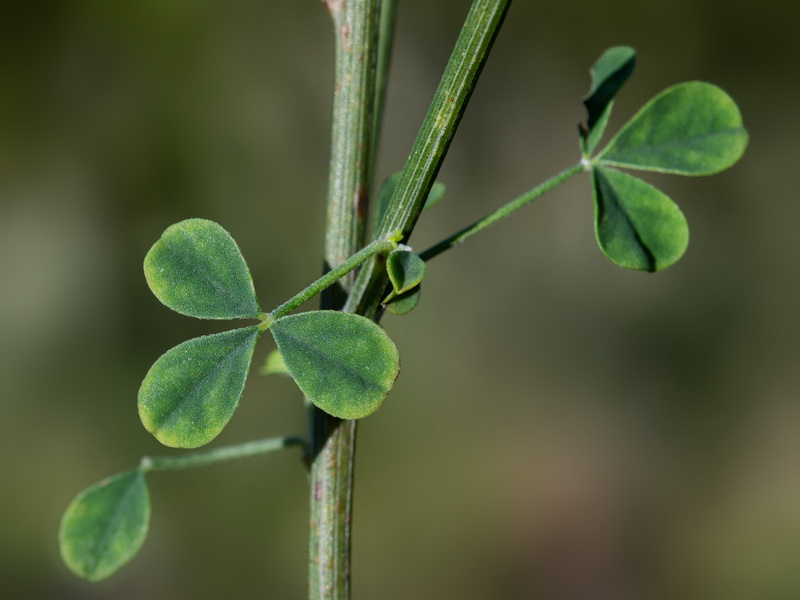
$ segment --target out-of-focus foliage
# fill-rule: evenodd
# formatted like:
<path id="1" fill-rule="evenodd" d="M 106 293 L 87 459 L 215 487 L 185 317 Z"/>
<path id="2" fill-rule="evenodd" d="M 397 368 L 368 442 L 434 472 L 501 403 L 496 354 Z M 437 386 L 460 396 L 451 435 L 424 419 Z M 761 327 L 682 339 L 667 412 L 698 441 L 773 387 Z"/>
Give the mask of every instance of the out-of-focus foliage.
<path id="1" fill-rule="evenodd" d="M 657 187 L 680 201 L 694 231 L 682 262 L 653 279 L 615 268 L 594 249 L 588 183 L 576 182 L 428 266 L 424 301 L 403 320 L 387 314 L 384 324 L 403 355 L 404 374 L 382 409 L 360 427 L 353 590 L 356 597 L 482 599 L 581 596 L 578 584 L 612 597 L 724 598 L 734 600 L 799 595 L 800 502 L 797 388 L 800 282 L 796 274 L 799 173 L 792 162 L 797 150 L 796 3 L 681 1 L 641 4 L 627 0 L 600 14 L 589 4 L 515 2 L 439 178 L 448 184 L 447 200 L 423 216 L 410 244 L 422 249 L 576 160 L 575 125 L 582 120 L 587 66 L 605 47 L 623 43 L 637 48 L 640 63 L 614 108 L 608 131 L 614 131 L 657 91 L 682 80 L 712 80 L 737 100 L 752 138 L 745 160 L 720 176 L 701 180 L 652 177 Z M 152 241 L 170 224 L 192 216 L 213 219 L 234 232 L 257 282 L 270 281 L 270 290 L 257 290 L 265 307 L 283 301 L 319 274 L 332 80 L 331 35 L 328 19 L 318 2 L 110 2 L 13 3 L 0 20 L 0 392 L 3 475 L 0 566 L 6 593 L 19 598 L 90 597 L 138 598 L 299 597 L 305 587 L 306 477 L 293 454 L 189 472 L 153 475 L 152 491 L 159 508 L 144 553 L 117 578 L 89 591 L 60 564 L 55 534 L 63 508 L 85 484 L 130 467 L 160 447 L 136 420 L 136 391 L 148 368 L 164 349 L 208 331 L 208 324 L 169 313 L 150 295 L 140 265 Z M 378 180 L 401 168 L 465 13 L 467 1 L 403 1 Z M 295 384 L 287 378 L 255 378 L 219 443 L 304 431 L 304 414 Z M 260 365 L 270 348 L 265 343 L 254 358 Z"/>

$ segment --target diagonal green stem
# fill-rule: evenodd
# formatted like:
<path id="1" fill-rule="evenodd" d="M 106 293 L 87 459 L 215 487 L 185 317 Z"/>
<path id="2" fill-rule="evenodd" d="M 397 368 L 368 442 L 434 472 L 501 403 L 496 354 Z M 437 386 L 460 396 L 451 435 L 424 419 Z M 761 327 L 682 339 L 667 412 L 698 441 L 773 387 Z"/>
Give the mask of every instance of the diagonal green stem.
<path id="1" fill-rule="evenodd" d="M 424 261 L 430 260 L 439 254 L 460 244 L 470 237 L 489 227 L 498 221 L 507 217 L 516 211 L 532 202 L 559 185 L 581 172 L 585 170 L 583 164 L 579 163 L 559 173 L 531 190 L 511 201 L 497 210 L 452 235 L 419 254 Z"/>
<path id="2" fill-rule="evenodd" d="M 397 230 L 402 231 L 405 241 L 410 236 L 450 144 L 512 0 L 474 0 L 471 8 L 401 176 L 396 189 L 383 218 L 378 236 Z M 371 316 L 376 314 L 387 283 L 385 269 L 377 268 L 376 261 L 371 261 L 362 268 L 348 298 L 345 310 Z"/>

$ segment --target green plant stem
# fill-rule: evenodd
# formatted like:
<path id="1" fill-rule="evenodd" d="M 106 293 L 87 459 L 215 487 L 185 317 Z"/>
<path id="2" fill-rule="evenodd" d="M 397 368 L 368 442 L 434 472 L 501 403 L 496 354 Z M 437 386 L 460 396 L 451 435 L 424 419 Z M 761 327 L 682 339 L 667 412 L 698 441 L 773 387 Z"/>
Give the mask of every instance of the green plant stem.
<path id="1" fill-rule="evenodd" d="M 230 460 L 249 457 L 279 450 L 292 446 L 305 446 L 305 441 L 301 438 L 293 436 L 276 437 L 253 441 L 241 444 L 222 447 L 207 451 L 197 452 L 186 455 L 175 456 L 143 457 L 140 463 L 140 469 L 145 472 L 152 471 L 177 470 L 208 465 Z"/>
<path id="2" fill-rule="evenodd" d="M 313 406 L 311 413 L 312 432 L 315 436 L 310 442 L 312 448 L 319 448 L 311 467 L 310 561 L 309 600 L 350 600 L 350 558 L 355 445 L 356 441 L 356 420 L 340 420 Z"/>
<path id="3" fill-rule="evenodd" d="M 332 19 L 336 41 L 335 66 L 335 86 L 334 90 L 325 247 L 326 268 L 336 267 L 363 245 L 367 221 L 369 188 L 373 160 L 375 95 L 376 81 L 377 42 L 380 20 L 380 0 L 325 0 Z M 349 287 L 345 281 L 344 290 Z"/>
<path id="4" fill-rule="evenodd" d="M 333 120 L 324 255 L 325 271 L 340 264 L 364 245 L 368 212 L 367 207 L 377 140 L 374 130 L 376 123 L 374 112 L 382 110 L 382 104 L 376 101 L 376 59 L 380 28 L 381 0 L 324 0 L 332 17 L 336 47 Z M 309 600 L 350 600 L 350 544 L 352 495 L 356 422 L 337 419 L 308 403 L 310 476 L 309 558 Z M 342 309 L 352 278 L 327 288 L 320 299 L 322 309 Z"/>
<path id="5" fill-rule="evenodd" d="M 405 239 L 409 237 L 434 181 L 473 91 L 510 4 L 512 0 L 474 0 L 423 123 L 381 224 L 379 236 L 397 230 L 402 231 Z"/>
<path id="6" fill-rule="evenodd" d="M 397 247 L 397 243 L 390 238 L 375 240 L 350 257 L 338 266 L 326 273 L 304 289 L 269 313 L 264 322 L 265 329 L 275 320 L 290 313 L 304 303 L 335 283 L 348 273 L 355 269 L 364 262 L 378 253 L 387 254 L 393 251 Z"/>
<path id="7" fill-rule="evenodd" d="M 412 230 L 501 24 L 511 0 L 475 0 L 413 149 L 393 199 L 390 203 L 376 238 L 380 239 L 398 229 L 407 240 Z M 309 599 L 314 600 L 350 600 L 350 569 L 349 564 L 355 422 L 335 419 L 316 409 L 311 409 L 311 490 Z M 369 168 L 360 170 L 353 160 L 344 168 L 345 157 L 350 150 L 342 149 L 341 159 L 337 153 L 342 144 L 350 146 L 363 157 L 373 158 L 376 137 L 364 130 L 339 132 L 334 108 L 334 139 L 332 155 L 326 233 L 326 265 L 340 264 L 360 246 L 357 233 L 362 232 L 366 219 L 365 204 L 361 202 L 372 180 Z M 387 280 L 384 270 L 375 268 L 376 260 L 369 260 L 362 267 L 357 278 L 366 282 L 358 292 L 351 287 L 331 286 L 323 295 L 323 308 L 341 308 L 337 291 L 350 290 L 344 309 L 370 317 L 376 316 Z M 378 4 L 371 0 L 326 0 L 333 17 L 338 40 L 348 11 L 369 23 L 369 7 Z M 342 88 L 353 78 L 339 67 L 340 44 L 337 48 L 336 88 L 338 104 Z M 374 98 L 370 107 L 356 100 L 343 104 L 342 109 L 358 112 L 375 108 Z M 361 182 L 352 197 L 341 191 L 342 183 L 359 178 Z M 349 68 L 369 70 L 366 58 L 372 54 L 362 53 L 361 64 L 351 61 Z M 361 38 L 361 44 L 368 44 L 375 39 L 367 35 Z M 351 122 L 363 122 L 356 118 Z"/>
<path id="8" fill-rule="evenodd" d="M 462 243 L 470 237 L 489 227 L 498 221 L 507 217 L 516 211 L 532 202 L 559 185 L 586 169 L 581 162 L 554 176 L 493 212 L 422 252 L 420 256 L 423 260 L 428 261 L 441 253 Z"/>
<path id="9" fill-rule="evenodd" d="M 404 241 L 409 238 L 457 128 L 510 4 L 512 0 L 475 0 L 470 10 L 407 162 L 381 223 L 379 236 L 391 231 L 401 230 Z M 385 271 L 376 261 L 370 261 L 360 270 L 344 309 L 371 317 L 376 315 L 388 281 Z"/>

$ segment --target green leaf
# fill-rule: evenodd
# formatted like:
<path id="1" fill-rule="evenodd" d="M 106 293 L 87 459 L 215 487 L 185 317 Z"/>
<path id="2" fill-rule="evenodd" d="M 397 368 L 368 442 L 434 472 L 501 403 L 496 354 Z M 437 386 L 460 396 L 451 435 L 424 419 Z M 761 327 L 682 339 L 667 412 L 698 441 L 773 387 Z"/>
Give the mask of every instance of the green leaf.
<path id="1" fill-rule="evenodd" d="M 375 224 L 379 226 L 391 199 L 399 182 L 402 172 L 398 172 L 391 175 L 385 179 L 379 191 L 376 207 L 376 215 Z M 446 185 L 436 181 L 432 186 L 425 203 L 423 207 L 423 211 L 427 210 L 439 203 L 446 193 Z"/>
<path id="2" fill-rule="evenodd" d="M 676 204 L 662 192 L 638 178 L 615 170 L 596 167 L 592 170 L 595 205 L 595 225 L 597 240 L 602 251 L 611 260 L 622 267 L 650 272 L 664 269 L 678 260 L 686 250 L 688 243 L 688 228 L 685 218 Z"/>
<path id="3" fill-rule="evenodd" d="M 670 87 L 653 98 L 624 126 L 597 158 L 604 164 L 630 168 L 688 175 L 709 175 L 723 170 L 734 164 L 743 155 L 749 137 L 742 125 L 741 115 L 735 102 L 719 87 L 703 82 L 687 82 Z"/>
<path id="4" fill-rule="evenodd" d="M 415 308 L 419 302 L 421 293 L 421 285 L 418 285 L 410 290 L 392 297 L 385 302 L 386 310 L 392 314 L 399 316 L 407 314 Z"/>
<path id="5" fill-rule="evenodd" d="M 417 286 L 424 276 L 426 268 L 425 263 L 418 255 L 413 252 L 406 250 L 398 250 L 389 254 L 386 264 L 387 271 L 394 290 L 394 294 L 401 294 Z"/>
<path id="6" fill-rule="evenodd" d="M 402 172 L 397 172 L 387 177 L 383 182 L 380 188 L 377 199 L 375 220 L 376 228 L 379 227 L 402 174 Z"/>
<path id="7" fill-rule="evenodd" d="M 381 405 L 394 384 L 399 372 L 399 357 L 395 345 L 381 327 L 365 317 L 336 311 L 312 311 L 280 318 L 273 323 L 270 328 L 289 372 L 308 399 L 318 407 L 331 415 L 345 419 L 358 419 L 375 412 Z"/>
<path id="8" fill-rule="evenodd" d="M 583 128 L 581 134 L 584 154 L 589 155 L 594 151 L 606 127 L 613 105 L 613 101 L 619 90 L 634 70 L 636 63 L 636 53 L 633 48 L 625 46 L 618 46 L 607 49 L 604 53 L 591 68 L 592 86 L 589 93 L 583 101 L 588 114 L 587 125 Z"/>
<path id="9" fill-rule="evenodd" d="M 288 369 L 286 367 L 282 357 L 279 351 L 275 349 L 268 354 L 264 365 L 261 370 L 261 374 L 266 375 L 270 375 L 272 374 L 290 376 Z"/>
<path id="10" fill-rule="evenodd" d="M 145 257 L 144 266 L 146 280 L 151 290 L 162 303 L 179 313 L 189 316 L 208 319 L 258 318 L 261 311 L 255 293 L 251 275 L 239 249 L 230 234 L 217 223 L 202 219 L 188 219 L 168 227 Z"/>
<path id="11" fill-rule="evenodd" d="M 108 577 L 133 557 L 142 546 L 148 529 L 150 509 L 147 485 L 143 471 L 135 469 L 111 477 L 84 490 L 70 503 L 62 519 L 59 534 L 60 551 L 65 564 L 77 575 L 92 581 L 97 581 Z"/>
<path id="12" fill-rule="evenodd" d="M 434 182 L 429 193 L 425 203 L 423 206 L 423 212 L 433 207 L 441 201 L 445 194 L 447 189 L 445 184 L 440 182 Z"/>
<path id="13" fill-rule="evenodd" d="M 229 421 L 241 397 L 257 339 L 260 333 L 258 325 L 191 339 L 169 350 L 158 359 L 148 372 L 140 388 L 138 398 L 139 414 L 144 427 L 166 446 L 182 448 L 193 448 L 206 444 L 215 438 Z"/>

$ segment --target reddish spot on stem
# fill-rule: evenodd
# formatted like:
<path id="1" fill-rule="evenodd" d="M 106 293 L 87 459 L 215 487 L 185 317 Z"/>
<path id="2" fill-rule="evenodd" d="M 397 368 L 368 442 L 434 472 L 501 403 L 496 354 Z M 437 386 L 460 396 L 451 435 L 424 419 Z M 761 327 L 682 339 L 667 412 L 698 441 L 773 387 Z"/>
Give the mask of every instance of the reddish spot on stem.
<path id="1" fill-rule="evenodd" d="M 333 16 L 337 16 L 341 11 L 343 7 L 344 0 L 322 0 L 325 6 L 329 13 Z"/>
<path id="2" fill-rule="evenodd" d="M 316 500 L 321 500 L 322 496 L 322 483 L 321 481 L 317 481 L 315 485 L 314 494 L 315 501 Z"/>
<path id="3" fill-rule="evenodd" d="M 359 222 L 365 222 L 367 217 L 368 207 L 368 202 L 366 188 L 362 186 L 359 186 L 354 197 L 354 207 L 356 212 L 356 216 Z"/>

